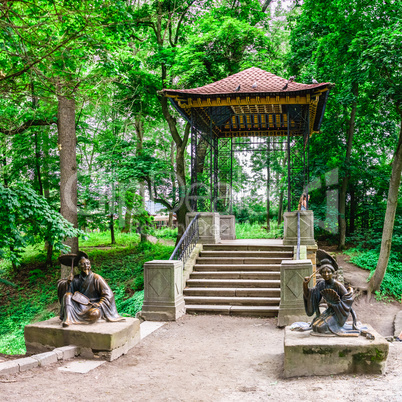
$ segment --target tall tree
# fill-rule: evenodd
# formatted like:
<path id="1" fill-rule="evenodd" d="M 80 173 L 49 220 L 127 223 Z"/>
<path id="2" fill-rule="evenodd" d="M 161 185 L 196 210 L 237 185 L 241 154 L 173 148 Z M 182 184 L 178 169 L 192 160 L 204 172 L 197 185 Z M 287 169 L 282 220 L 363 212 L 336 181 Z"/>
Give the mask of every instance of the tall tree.
<path id="1" fill-rule="evenodd" d="M 369 283 L 369 288 L 371 292 L 379 290 L 386 271 L 390 255 L 395 218 L 401 181 L 402 167 L 402 85 L 400 79 L 402 72 L 402 54 L 400 50 L 400 45 L 402 37 L 402 16 L 399 2 L 388 2 L 374 1 L 369 6 L 368 12 L 361 20 L 363 29 L 358 33 L 354 42 L 356 49 L 361 52 L 360 62 L 362 71 L 366 74 L 367 79 L 374 80 L 377 88 L 376 95 L 384 99 L 391 109 L 390 117 L 394 115 L 398 116 L 400 127 L 399 136 L 392 160 L 392 170 L 389 185 L 387 204 L 384 221 L 380 255 L 374 274 Z"/>

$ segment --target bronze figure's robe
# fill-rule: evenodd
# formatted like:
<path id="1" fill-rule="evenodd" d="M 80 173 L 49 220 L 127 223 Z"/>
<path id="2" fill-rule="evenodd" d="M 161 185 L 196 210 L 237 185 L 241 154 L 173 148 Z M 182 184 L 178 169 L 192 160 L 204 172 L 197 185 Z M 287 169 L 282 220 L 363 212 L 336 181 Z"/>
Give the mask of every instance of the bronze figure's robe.
<path id="1" fill-rule="evenodd" d="M 315 312 L 319 316 L 314 319 L 311 325 L 314 332 L 325 334 L 331 333 L 339 335 L 343 333 L 351 332 L 349 329 L 343 328 L 351 311 L 353 302 L 353 292 L 347 290 L 339 281 L 334 281 L 331 284 L 323 280 L 318 282 L 314 288 L 308 289 L 307 294 L 304 294 L 304 298 L 305 310 L 308 316 L 312 316 Z M 335 304 L 328 304 L 328 308 L 320 315 L 319 305 L 322 298 L 321 291 L 325 289 L 332 289 L 339 295 L 340 301 Z"/>
<path id="2" fill-rule="evenodd" d="M 109 286 L 101 276 L 90 271 L 89 275 L 85 276 L 81 274 L 75 275 L 72 281 L 65 279 L 60 280 L 58 284 L 58 297 L 61 305 L 60 314 L 60 318 L 64 324 L 73 324 L 93 322 L 93 315 L 94 309 L 98 309 L 100 314 L 94 314 L 107 321 L 120 321 L 125 319 L 118 314 L 113 293 Z M 96 303 L 95 305 L 89 304 L 85 305 L 72 299 L 75 292 L 79 292 L 88 298 L 91 303 Z"/>

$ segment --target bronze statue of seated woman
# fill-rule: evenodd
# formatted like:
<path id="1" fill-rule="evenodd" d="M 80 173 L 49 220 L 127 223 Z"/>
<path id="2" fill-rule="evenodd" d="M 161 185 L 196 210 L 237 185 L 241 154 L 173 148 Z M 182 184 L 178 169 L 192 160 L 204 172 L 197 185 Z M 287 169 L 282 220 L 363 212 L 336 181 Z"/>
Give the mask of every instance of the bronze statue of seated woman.
<path id="1" fill-rule="evenodd" d="M 356 314 L 352 308 L 353 300 L 353 288 L 346 289 L 345 286 L 333 278 L 335 271 L 334 267 L 329 260 L 323 260 L 321 266 L 317 269 L 323 279 L 317 282 L 316 286 L 310 289 L 308 285 L 315 272 L 310 276 L 304 278 L 303 285 L 303 293 L 305 309 L 308 316 L 316 315 L 315 316 L 309 327 L 303 328 L 306 330 L 311 330 L 316 334 L 320 334 L 344 336 L 358 336 L 360 332 L 356 325 Z M 325 311 L 321 313 L 319 307 L 323 298 L 328 305 Z M 350 313 L 353 320 L 352 325 L 346 323 Z"/>

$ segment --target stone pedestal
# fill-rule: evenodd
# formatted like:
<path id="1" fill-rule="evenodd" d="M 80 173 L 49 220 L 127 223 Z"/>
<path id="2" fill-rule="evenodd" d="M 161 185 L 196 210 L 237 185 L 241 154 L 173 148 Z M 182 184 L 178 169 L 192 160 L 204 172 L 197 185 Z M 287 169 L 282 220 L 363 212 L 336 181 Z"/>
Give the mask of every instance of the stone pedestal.
<path id="1" fill-rule="evenodd" d="M 56 317 L 49 320 L 31 324 L 26 326 L 24 332 L 26 348 L 28 353 L 39 353 L 48 351 L 65 346 L 74 345 L 80 349 L 80 355 L 87 358 L 97 357 L 110 361 L 114 360 L 127 352 L 140 341 L 140 321 L 135 318 L 127 317 L 125 321 L 115 322 L 108 322 L 101 320 L 93 324 L 78 324 L 72 325 L 66 328 L 62 327 L 60 319 Z"/>
<path id="2" fill-rule="evenodd" d="M 284 212 L 284 234 L 283 245 L 297 245 L 297 212 L 301 213 L 300 214 L 300 245 L 315 245 L 314 234 L 314 218 L 313 211 L 296 211 L 292 212 Z"/>
<path id="3" fill-rule="evenodd" d="M 206 244 L 214 244 L 219 243 L 221 239 L 220 234 L 220 217 L 219 213 L 201 212 L 198 221 L 200 238 L 199 236 L 199 243 Z M 197 213 L 197 212 L 186 213 L 186 228 L 188 226 Z"/>
<path id="4" fill-rule="evenodd" d="M 144 263 L 144 301 L 142 311 L 137 315 L 141 318 L 148 321 L 173 321 L 185 314 L 185 305 L 183 295 L 183 265 L 182 261 L 168 260 L 155 260 Z"/>
<path id="5" fill-rule="evenodd" d="M 375 336 L 375 340 L 369 340 L 363 336 L 355 337 L 325 337 L 311 336 L 310 331 L 302 332 L 291 331 L 288 327 L 285 328 L 284 349 L 284 377 L 323 375 L 348 374 L 383 374 L 385 370 L 386 362 L 389 350 L 389 344 L 384 338 L 371 328 L 369 328 L 369 332 Z"/>
<path id="6" fill-rule="evenodd" d="M 303 295 L 303 278 L 312 274 L 312 262 L 308 259 L 304 260 L 283 260 L 281 264 L 281 298 L 278 316 L 278 326 L 281 327 L 292 324 L 293 322 L 300 321 L 310 321 L 309 317 L 306 315 L 304 306 Z"/>
<path id="7" fill-rule="evenodd" d="M 316 256 L 318 248 L 316 244 L 315 245 L 311 245 L 306 247 L 307 251 L 307 259 L 311 260 L 313 267 L 313 271 L 317 270 L 316 269 Z"/>
<path id="8" fill-rule="evenodd" d="M 220 238 L 223 240 L 235 240 L 236 238 L 235 225 L 235 216 L 233 215 L 221 215 L 220 218 Z"/>

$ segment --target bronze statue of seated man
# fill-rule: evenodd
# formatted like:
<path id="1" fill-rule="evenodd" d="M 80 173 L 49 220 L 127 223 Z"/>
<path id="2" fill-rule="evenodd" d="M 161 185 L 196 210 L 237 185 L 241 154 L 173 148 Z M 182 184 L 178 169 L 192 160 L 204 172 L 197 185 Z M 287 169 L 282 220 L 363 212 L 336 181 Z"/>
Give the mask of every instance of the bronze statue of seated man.
<path id="1" fill-rule="evenodd" d="M 81 272 L 77 275 L 73 276 L 72 271 L 68 279 L 61 279 L 58 283 L 58 297 L 61 305 L 60 316 L 64 328 L 72 324 L 93 323 L 100 319 L 104 319 L 107 321 L 120 321 L 125 319 L 118 314 L 113 293 L 104 279 L 99 275 L 92 272 L 91 265 L 87 255 L 82 251 L 78 255 L 66 255 L 59 258 L 64 265 L 66 263 L 62 259 L 66 260 L 70 259 L 72 268 L 78 261 L 78 266 Z"/>

